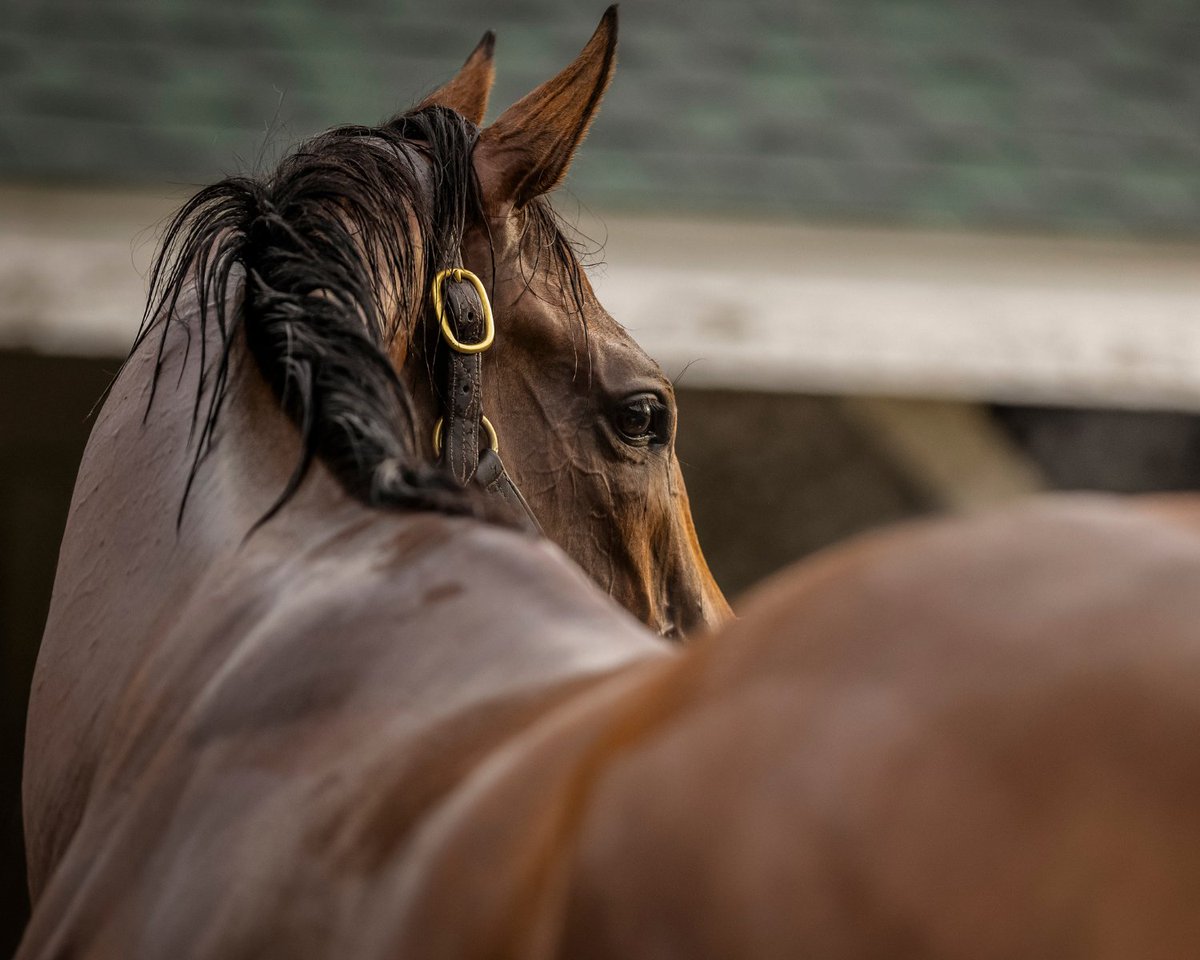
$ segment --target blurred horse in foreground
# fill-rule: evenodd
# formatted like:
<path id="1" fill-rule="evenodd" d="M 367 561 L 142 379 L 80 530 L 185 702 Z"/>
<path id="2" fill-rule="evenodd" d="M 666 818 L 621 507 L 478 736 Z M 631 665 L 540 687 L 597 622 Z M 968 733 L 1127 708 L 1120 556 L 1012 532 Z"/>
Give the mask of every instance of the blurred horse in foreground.
<path id="1" fill-rule="evenodd" d="M 31 702 L 24 788 L 33 914 L 19 958 L 770 957 L 1178 957 L 1200 938 L 1200 830 L 1193 810 L 1200 783 L 1200 509 L 1189 500 L 1135 506 L 1097 498 L 1046 500 L 1008 513 L 901 528 L 810 559 L 757 592 L 734 626 L 697 549 L 673 448 L 674 411 L 668 383 L 597 303 L 541 197 L 561 179 L 613 72 L 617 20 L 612 9 L 574 64 L 480 131 L 492 71 L 489 37 L 449 85 L 382 127 L 338 129 L 305 145 L 264 182 L 232 179 L 198 194 L 170 228 L 146 326 L 98 421 L 80 473 Z M 706 626 L 710 633 L 682 648 L 665 638 Z M 628 609 L 581 576 L 569 553 Z"/>

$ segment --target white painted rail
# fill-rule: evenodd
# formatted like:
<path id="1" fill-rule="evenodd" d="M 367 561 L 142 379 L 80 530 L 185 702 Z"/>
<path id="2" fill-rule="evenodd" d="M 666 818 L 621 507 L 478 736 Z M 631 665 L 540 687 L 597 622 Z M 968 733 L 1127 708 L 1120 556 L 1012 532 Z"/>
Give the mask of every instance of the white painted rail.
<path id="1" fill-rule="evenodd" d="M 610 217 L 605 226 L 585 219 L 583 232 L 608 238 L 593 275 L 600 298 L 673 377 L 686 368 L 688 385 L 836 394 L 887 395 L 1200 411 L 1200 245 L 1071 238 L 1039 238 Z M 65 354 L 124 353 L 133 337 L 145 295 L 144 273 L 153 249 L 154 229 L 184 197 L 183 191 L 125 192 L 0 188 L 0 344 Z"/>

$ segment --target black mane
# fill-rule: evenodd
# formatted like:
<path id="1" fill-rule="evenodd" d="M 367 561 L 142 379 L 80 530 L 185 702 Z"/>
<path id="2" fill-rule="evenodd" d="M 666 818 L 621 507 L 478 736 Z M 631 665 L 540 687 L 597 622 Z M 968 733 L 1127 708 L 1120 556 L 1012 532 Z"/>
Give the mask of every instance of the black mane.
<path id="1" fill-rule="evenodd" d="M 301 431 L 302 455 L 284 490 L 260 523 L 268 519 L 292 496 L 317 456 L 325 463 L 350 495 L 370 505 L 479 514 L 485 510 L 476 491 L 460 489 L 443 470 L 416 458 L 413 405 L 384 348 L 398 332 L 389 318 L 408 316 L 438 270 L 457 265 L 463 230 L 482 215 L 479 187 L 469 158 L 479 130 L 456 112 L 432 106 L 374 127 L 340 127 L 307 141 L 266 178 L 230 177 L 195 194 L 170 222 L 151 275 L 151 294 L 138 343 L 161 324 L 155 387 L 162 367 L 167 328 L 187 284 L 195 284 L 200 316 L 200 375 L 193 416 L 199 435 L 187 490 L 212 442 L 227 390 L 231 355 L 239 327 L 259 369 Z M 204 357 L 205 329 L 211 313 L 220 331 L 221 355 Z M 413 154 L 420 154 L 433 177 L 432 203 Z M 230 318 L 227 305 L 238 280 L 245 281 Z M 416 244 L 422 245 L 425 276 L 416 276 Z M 390 294 L 400 303 L 380 301 Z"/>

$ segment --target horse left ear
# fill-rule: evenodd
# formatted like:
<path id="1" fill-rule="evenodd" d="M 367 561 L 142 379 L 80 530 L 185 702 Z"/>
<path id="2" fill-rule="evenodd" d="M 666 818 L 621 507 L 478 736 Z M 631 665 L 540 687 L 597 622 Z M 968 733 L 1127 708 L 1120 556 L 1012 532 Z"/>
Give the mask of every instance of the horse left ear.
<path id="1" fill-rule="evenodd" d="M 457 111 L 478 126 L 483 122 L 495 74 L 494 59 L 495 34 L 488 30 L 453 79 L 424 99 L 417 109 L 438 105 Z"/>
<path id="2" fill-rule="evenodd" d="M 504 112 L 495 122 L 482 131 L 475 152 L 476 167 L 487 203 L 497 210 L 509 205 L 516 210 L 556 187 L 564 178 L 575 153 L 585 136 L 614 73 L 617 36 L 616 4 L 607 9 L 596 31 L 575 61 Z"/>

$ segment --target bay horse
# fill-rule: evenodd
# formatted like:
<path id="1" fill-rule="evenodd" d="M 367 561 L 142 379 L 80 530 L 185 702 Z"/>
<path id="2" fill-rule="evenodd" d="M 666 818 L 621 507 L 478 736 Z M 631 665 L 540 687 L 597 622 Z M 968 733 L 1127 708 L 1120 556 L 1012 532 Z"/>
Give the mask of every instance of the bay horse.
<path id="1" fill-rule="evenodd" d="M 562 180 L 611 80 L 616 22 L 610 19 L 576 61 L 480 131 L 494 73 L 492 36 L 487 34 L 456 76 L 409 112 L 377 128 L 342 127 L 305 144 L 264 181 L 233 177 L 194 196 L 169 227 L 152 285 L 150 321 L 98 418 L 77 482 L 31 700 L 26 772 L 27 810 L 31 881 L 36 894 L 71 837 L 124 690 L 198 583 L 219 569 L 251 568 L 297 535 L 306 509 L 334 518 L 342 498 L 373 508 L 497 517 L 502 499 L 472 495 L 489 484 L 518 503 L 612 597 L 663 637 L 683 636 L 731 615 L 699 549 L 673 443 L 676 413 L 671 383 L 601 306 L 544 196 Z M 489 350 L 448 349 L 447 333 L 482 344 L 484 313 L 495 311 Z M 315 492 L 327 475 L 341 491 L 327 506 Z M 434 427 L 445 421 L 445 452 L 435 465 Z M 280 407 L 296 426 L 270 427 Z M 245 272 L 245 304 L 235 301 Z"/>
<path id="2" fill-rule="evenodd" d="M 1200 507 L 1195 498 L 1137 504 L 1099 497 L 1049 498 L 1003 512 L 902 527 L 831 550 L 777 577 L 745 602 L 739 622 L 680 647 L 639 623 L 479 487 L 446 482 L 416 430 L 385 472 L 310 427 L 334 383 L 316 376 L 299 398 L 260 350 L 281 305 L 290 308 L 294 352 L 341 315 L 361 325 L 375 315 L 330 274 L 289 300 L 276 265 L 243 251 L 247 299 L 223 333 L 193 302 L 134 353 L 97 426 L 73 510 L 93 523 L 66 587 L 81 616 L 57 619 L 35 681 L 26 784 L 35 911 L 17 957 L 265 958 L 1178 957 L 1200 937 L 1200 827 L 1194 805 L 1200 782 Z M 309 147 L 408 164 L 429 184 L 432 128 L 409 118 L 401 138 L 366 130 Z M 333 190 L 320 198 L 337 213 L 291 225 L 318 248 L 349 223 L 359 259 L 385 244 Z M 402 401 L 357 392 L 333 410 L 366 430 L 408 424 Z M 612 9 L 575 65 L 593 101 L 611 69 L 616 23 Z M 183 259 L 200 278 L 223 265 L 221 236 L 202 231 Z M 370 270 L 366 279 L 407 302 L 412 325 L 429 285 Z M 407 256 L 432 256 L 415 190 L 400 206 L 410 225 Z M 213 441 L 198 463 L 188 442 L 196 421 Z M 170 388 L 203 372 L 200 414 L 188 392 Z M 529 161 L 509 143 L 487 172 Z M 194 470 L 189 499 L 175 534 L 179 489 Z M 476 164 L 488 154 L 486 129 L 473 150 Z M 394 369 L 395 355 L 378 358 L 370 369 Z"/>

